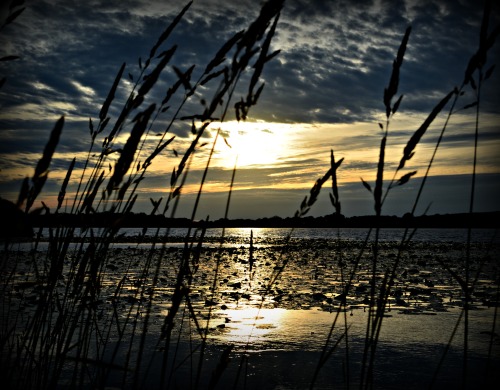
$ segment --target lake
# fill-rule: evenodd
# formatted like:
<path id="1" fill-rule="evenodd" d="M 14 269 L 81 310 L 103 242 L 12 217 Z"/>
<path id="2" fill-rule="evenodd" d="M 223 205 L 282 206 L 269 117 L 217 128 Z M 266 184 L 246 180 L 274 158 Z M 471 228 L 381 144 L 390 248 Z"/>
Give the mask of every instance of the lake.
<path id="1" fill-rule="evenodd" d="M 319 371 L 313 388 L 359 388 L 370 306 L 373 256 L 373 238 L 364 246 L 367 229 L 231 229 L 224 230 L 224 241 L 221 245 L 222 229 L 207 229 L 201 249 L 192 251 L 189 260 L 190 273 L 183 282 L 189 291 L 189 305 L 184 299 L 176 316 L 170 343 L 164 346 L 164 325 L 175 295 L 175 281 L 183 256 L 183 239 L 187 229 L 171 229 L 165 239 L 166 231 L 159 231 L 166 244 L 159 243 L 150 251 L 156 230 L 148 229 L 145 239 L 139 239 L 142 229 L 126 229 L 107 252 L 107 258 L 102 268 L 99 303 L 95 311 L 101 327 L 109 332 L 105 343 L 96 354 L 104 362 L 135 368 L 137 357 L 126 358 L 128 351 L 138 351 L 142 331 L 147 329 L 143 342 L 144 351 L 139 369 L 124 372 L 119 369 L 110 369 L 106 385 L 117 387 L 131 387 L 135 377 L 145 388 L 159 384 L 158 373 L 166 367 L 171 388 L 194 386 L 202 345 L 202 335 L 206 333 L 199 388 L 208 388 L 211 377 L 225 351 L 231 348 L 219 381 L 219 388 L 253 388 L 268 389 L 309 388 L 324 349 L 333 351 Z M 400 229 L 382 229 L 379 238 L 375 284 L 378 289 L 383 283 L 385 272 L 398 263 L 383 319 L 373 367 L 374 388 L 428 388 L 436 372 L 435 388 L 453 388 L 462 384 L 464 363 L 464 293 L 459 281 L 464 278 L 467 231 L 462 229 L 419 229 L 403 253 L 398 256 L 398 243 L 404 231 Z M 493 229 L 473 230 L 469 264 L 470 282 L 474 287 L 467 315 L 466 388 L 475 388 L 499 381 L 500 347 L 498 308 L 500 240 Z M 26 314 L 30 305 L 13 293 L 34 274 L 28 268 L 16 275 L 9 304 L 22 306 Z M 32 244 L 23 243 L 12 247 L 12 252 L 27 254 Z M 39 244 L 38 260 L 42 265 L 45 242 Z M 64 263 L 69 275 L 73 262 L 70 254 Z M 23 288 L 25 296 L 36 296 L 35 288 Z M 161 363 L 168 350 L 168 361 L 164 367 Z M 350 279 L 350 290 L 343 295 Z M 156 265 L 160 266 L 154 283 Z M 59 292 L 64 295 L 64 283 Z M 146 309 L 150 297 L 151 307 Z"/>

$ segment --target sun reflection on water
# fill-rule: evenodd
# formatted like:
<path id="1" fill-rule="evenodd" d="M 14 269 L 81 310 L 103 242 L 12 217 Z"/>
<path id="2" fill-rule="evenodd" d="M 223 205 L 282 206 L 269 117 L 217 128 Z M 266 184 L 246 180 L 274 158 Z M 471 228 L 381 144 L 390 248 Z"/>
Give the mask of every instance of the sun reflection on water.
<path id="1" fill-rule="evenodd" d="M 251 338 L 253 341 L 257 341 L 280 327 L 287 313 L 287 309 L 262 309 L 251 307 L 250 308 L 226 310 L 226 314 L 227 322 L 224 328 L 225 331 L 223 337 L 229 342 L 239 343 L 244 342 Z"/>
<path id="2" fill-rule="evenodd" d="M 214 332 L 210 334 L 210 338 L 221 342 L 243 347 L 248 346 L 254 349 L 276 349 L 291 350 L 299 348 L 304 349 L 315 349 L 319 347 L 324 339 L 324 334 L 333 317 L 331 313 L 318 310 L 290 310 L 279 308 L 268 308 L 248 307 L 242 308 L 227 309 L 217 313 L 219 324 Z"/>
<path id="3" fill-rule="evenodd" d="M 224 344 L 234 344 L 237 348 L 243 348 L 248 351 L 275 350 L 285 350 L 318 351 L 322 349 L 336 313 L 325 311 L 315 308 L 304 310 L 293 310 L 278 308 L 269 308 L 247 307 L 218 310 L 212 323 L 215 327 L 214 331 L 209 333 L 209 338 Z M 396 313 L 385 319 L 381 335 L 381 339 L 384 345 L 403 350 L 407 349 L 417 353 L 416 348 L 424 355 L 437 345 L 445 345 L 449 337 L 449 330 L 455 323 L 459 310 L 449 310 L 451 311 L 432 316 L 428 315 L 412 316 Z M 363 343 L 368 312 L 358 308 L 348 318 L 350 344 L 361 346 Z M 478 332 L 469 336 L 469 349 L 478 353 L 488 347 L 488 338 Z M 491 310 L 478 311 L 469 317 L 471 324 L 479 329 L 483 329 L 485 319 L 491 319 Z M 341 315 L 332 336 L 332 340 L 337 340 L 344 332 L 343 316 Z M 460 340 L 461 335 L 459 330 L 456 337 Z"/>

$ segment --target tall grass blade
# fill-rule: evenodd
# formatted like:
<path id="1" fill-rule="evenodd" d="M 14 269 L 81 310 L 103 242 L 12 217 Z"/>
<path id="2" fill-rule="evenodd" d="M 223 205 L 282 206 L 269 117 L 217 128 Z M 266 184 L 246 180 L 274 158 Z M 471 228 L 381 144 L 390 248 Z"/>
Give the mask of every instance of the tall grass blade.
<path id="1" fill-rule="evenodd" d="M 11 23 L 18 17 L 23 13 L 26 8 L 27 7 L 23 7 L 13 12 L 9 15 L 4 23 L 4 26 L 8 25 Z"/>
<path id="2" fill-rule="evenodd" d="M 360 178 L 361 181 L 364 187 L 371 193 L 372 193 L 372 189 L 369 183 L 367 182 L 362 178 Z"/>
<path id="3" fill-rule="evenodd" d="M 66 190 L 73 170 L 76 162 L 76 158 L 75 156 L 70 164 L 58 196 L 58 202 L 57 209 L 58 211 L 61 207 L 63 202 L 66 194 Z"/>
<path id="4" fill-rule="evenodd" d="M 385 160 L 385 150 L 387 138 L 388 137 L 384 136 L 381 141 L 380 148 L 378 165 L 377 170 L 376 182 L 375 187 L 373 192 L 375 203 L 375 207 L 376 215 L 379 216 L 381 215 L 382 201 L 383 177 L 384 168 Z"/>
<path id="5" fill-rule="evenodd" d="M 18 56 L 13 55 L 9 55 L 9 56 L 0 57 L 0 62 L 12 61 L 20 59 L 20 57 Z"/>
<path id="6" fill-rule="evenodd" d="M 151 89 L 157 81 L 161 73 L 167 64 L 169 63 L 177 48 L 177 45 L 174 45 L 173 47 L 164 53 L 162 55 L 160 62 L 156 66 L 151 73 L 145 76 L 145 79 L 138 91 L 138 95 L 134 103 L 134 107 L 138 107 L 139 103 L 142 102 L 141 98 L 143 98 Z"/>
<path id="7" fill-rule="evenodd" d="M 212 374 L 210 381 L 208 385 L 208 389 L 215 389 L 217 384 L 219 381 L 223 373 L 227 367 L 230 361 L 230 355 L 235 345 L 228 345 L 224 350 L 221 355 L 218 363 L 215 369 Z"/>
<path id="8" fill-rule="evenodd" d="M 135 119 L 135 125 L 124 147 L 120 157 L 114 168 L 113 174 L 109 181 L 106 189 L 109 195 L 120 184 L 124 176 L 129 169 L 134 157 L 137 147 L 149 121 L 151 115 L 157 105 L 152 104 L 147 110 L 137 115 Z"/>
<path id="9" fill-rule="evenodd" d="M 333 149 L 331 151 L 330 162 L 332 173 L 331 175 L 332 179 L 332 189 L 331 200 L 337 215 L 341 216 L 341 206 L 339 196 L 337 178 L 336 174 L 337 170 L 343 162 L 344 158 L 343 158 L 337 162 L 335 160 Z"/>
<path id="10" fill-rule="evenodd" d="M 174 136 L 169 139 L 163 143 L 157 148 L 156 148 L 150 156 L 146 159 L 142 165 L 142 169 L 144 169 L 148 167 L 151 163 L 153 159 L 165 149 L 165 147 L 169 145 L 175 138 L 175 136 Z"/>
<path id="11" fill-rule="evenodd" d="M 40 193 L 47 179 L 49 167 L 54 153 L 60 138 L 64 124 L 64 115 L 57 122 L 51 133 L 50 137 L 45 147 L 42 157 L 38 162 L 33 176 L 31 180 L 32 184 L 27 198 L 26 211 L 27 213 Z"/>
<path id="12" fill-rule="evenodd" d="M 238 41 L 243 37 L 245 30 L 242 30 L 237 33 L 225 43 L 223 45 L 216 54 L 206 67 L 204 73 L 208 75 L 213 69 L 225 61 L 225 56 Z"/>
<path id="13" fill-rule="evenodd" d="M 100 111 L 99 116 L 100 120 L 103 121 L 106 119 L 109 108 L 113 100 L 114 100 L 116 91 L 119 83 L 122 77 L 126 65 L 125 61 L 121 66 L 114 81 L 112 86 L 104 103 Z"/>
<path id="14" fill-rule="evenodd" d="M 457 94 L 457 90 L 453 90 L 446 95 L 434 108 L 419 128 L 415 132 L 410 139 L 404 149 L 402 158 L 397 169 L 398 170 L 402 169 L 405 165 L 406 162 L 412 158 L 414 154 L 414 150 L 420 140 L 436 117 L 442 110 L 446 105 L 453 95 Z"/>
<path id="15" fill-rule="evenodd" d="M 27 176 L 23 181 L 21 187 L 16 204 L 18 208 L 21 208 L 24 203 L 28 197 L 29 193 L 30 186 L 29 185 L 29 179 Z"/>
<path id="16" fill-rule="evenodd" d="M 182 19 L 184 15 L 190 7 L 192 5 L 193 1 L 189 1 L 184 7 L 181 11 L 168 26 L 162 34 L 161 34 L 156 43 L 152 48 L 150 52 L 150 58 L 154 57 L 157 50 L 162 43 L 166 41 L 172 32 L 178 24 Z"/>
<path id="17" fill-rule="evenodd" d="M 411 31 L 411 25 L 406 30 L 405 34 L 398 50 L 397 56 L 393 63 L 393 67 L 388 87 L 384 89 L 383 99 L 386 109 L 386 115 L 388 119 L 392 111 L 393 115 L 395 113 L 394 108 L 397 109 L 402 98 L 402 95 L 399 99 L 397 104 L 391 109 L 391 102 L 393 97 L 397 94 L 399 83 L 399 79 L 400 69 L 402 65 L 404 56 L 408 42 Z"/>

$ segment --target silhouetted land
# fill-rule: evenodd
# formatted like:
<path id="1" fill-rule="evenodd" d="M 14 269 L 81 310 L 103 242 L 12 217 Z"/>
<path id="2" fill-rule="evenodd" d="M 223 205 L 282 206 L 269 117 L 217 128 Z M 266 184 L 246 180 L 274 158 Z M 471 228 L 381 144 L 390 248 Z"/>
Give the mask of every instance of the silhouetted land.
<path id="1" fill-rule="evenodd" d="M 353 228 L 366 228 L 379 226 L 383 228 L 401 228 L 408 227 L 431 228 L 465 228 L 469 227 L 480 228 L 500 228 L 500 211 L 494 212 L 467 214 L 451 214 L 423 216 L 412 216 L 408 214 L 402 217 L 392 216 L 382 216 L 379 221 L 373 216 L 365 216 L 347 217 L 333 214 L 321 217 L 283 218 L 276 216 L 270 218 L 248 219 L 220 219 L 213 221 L 198 221 L 192 222 L 186 218 L 168 218 L 161 215 L 149 215 L 142 213 L 114 214 L 110 213 L 70 214 L 63 213 L 53 214 L 31 213 L 27 215 L 23 213 L 10 202 L 0 199 L 0 216 L 0 237 L 26 237 L 33 236 L 33 227 L 114 227 L 118 228 L 133 227 L 172 227 L 205 226 L 209 228 L 214 227 L 267 227 L 272 228 L 295 227 L 320 228 L 336 227 Z"/>
<path id="2" fill-rule="evenodd" d="M 34 215 L 30 216 L 32 227 L 47 226 L 89 226 L 102 227 L 106 226 L 127 227 L 187 227 L 191 225 L 190 220 L 185 218 L 167 218 L 161 215 L 149 215 L 142 213 L 135 213 L 115 215 L 106 213 L 73 215 L 69 214 Z M 374 216 L 364 216 L 348 217 L 332 215 L 321 217 L 285 218 L 278 217 L 251 219 L 220 219 L 213 221 L 197 221 L 192 224 L 198 226 L 204 225 L 210 227 L 305 227 L 309 228 L 314 227 L 322 228 L 333 227 L 340 227 L 359 228 L 376 227 L 377 221 Z M 392 216 L 382 216 L 379 222 L 380 227 L 389 228 L 414 227 L 431 228 L 465 228 L 469 226 L 477 228 L 500 228 L 500 212 L 487 212 L 489 213 L 459 214 L 449 214 L 411 217 L 409 214 L 402 217 Z"/>

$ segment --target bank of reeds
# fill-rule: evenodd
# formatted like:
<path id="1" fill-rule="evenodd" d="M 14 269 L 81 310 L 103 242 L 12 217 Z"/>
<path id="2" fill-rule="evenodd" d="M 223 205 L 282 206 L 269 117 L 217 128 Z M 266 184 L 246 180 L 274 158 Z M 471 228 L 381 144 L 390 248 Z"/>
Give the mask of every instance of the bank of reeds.
<path id="1" fill-rule="evenodd" d="M 216 387 L 232 355 L 231 345 L 213 359 L 208 380 L 205 372 L 207 343 L 213 304 L 218 292 L 221 252 L 217 256 L 210 289 L 205 298 L 208 311 L 201 316 L 192 301 L 191 288 L 200 264 L 205 232 L 204 227 L 188 229 L 180 256 L 167 278 L 165 274 L 169 231 L 156 230 L 147 256 L 140 260 L 132 253 L 119 270 L 109 261 L 112 245 L 126 216 L 134 207 L 140 186 L 156 158 L 176 141 L 170 130 L 181 121 L 192 131 L 192 140 L 170 177 L 170 187 L 165 199 L 152 200 L 152 212 L 174 217 L 192 161 L 200 147 L 200 141 L 210 125 L 224 121 L 233 108 L 237 119 L 244 120 L 259 98 L 264 86 L 259 80 L 265 66 L 279 52 L 269 52 L 284 1 L 273 0 L 264 4 L 256 20 L 245 30 L 237 32 L 222 46 L 197 79 L 193 80 L 195 65 L 183 70 L 172 64 L 179 48 L 170 42 L 171 34 L 189 10 L 191 2 L 184 7 L 151 48 L 148 58 L 139 60 L 139 71 L 129 95 L 115 118 L 110 115 L 110 108 L 120 106 L 115 97 L 127 66 L 121 66 L 99 113 L 98 123 L 89 120 L 89 149 L 76 190 L 68 200 L 68 189 L 77 161 L 71 162 L 61 188 L 56 209 L 51 211 L 46 205 L 36 212 L 59 213 L 66 201 L 73 215 L 107 212 L 119 216 L 102 229 L 85 227 L 78 233 L 74 227 L 60 226 L 48 229 L 49 239 L 47 251 L 37 252 L 42 230 L 38 231 L 28 268 L 37 293 L 28 296 L 22 291 L 14 298 L 12 294 L 20 256 L 7 244 L 3 255 L 2 280 L 1 376 L 9 388 L 105 388 L 112 380 L 123 388 L 142 388 L 153 383 L 162 388 L 175 387 L 174 373 L 182 367 L 190 367 L 184 385 L 198 389 L 204 380 L 208 388 Z M 390 140 L 390 123 L 404 104 L 403 95 L 397 96 L 406 48 L 411 42 L 411 27 L 406 30 L 392 66 L 392 74 L 383 95 L 387 123 L 379 125 L 382 132 L 374 187 L 362 179 L 362 185 L 373 194 L 375 216 L 381 216 L 390 191 L 412 179 L 416 171 L 403 173 L 422 137 L 437 116 L 448 106 L 448 113 L 410 214 L 414 215 L 448 124 L 466 88 L 470 87 L 476 100 L 463 108 L 476 110 L 474 157 L 472 172 L 470 214 L 474 209 L 475 178 L 481 90 L 494 69 L 487 66 L 487 55 L 499 32 L 498 26 L 490 32 L 488 5 L 484 13 L 478 50 L 469 61 L 460 87 L 453 87 L 436 105 L 408 141 L 392 180 L 386 185 L 385 147 Z M 380 225 L 369 231 L 355 261 L 349 264 L 342 258 L 342 241 L 337 237 L 338 249 L 331 255 L 341 274 L 342 292 L 339 296 L 337 310 L 311 381 L 313 389 L 318 376 L 341 343 L 345 343 L 346 387 L 350 387 L 349 323 L 346 297 L 351 293 L 360 262 L 371 243 L 372 250 L 369 307 L 361 372 L 354 381 L 361 388 L 375 387 L 374 372 L 380 333 L 402 256 L 416 231 L 405 229 L 392 267 L 382 268 L 378 260 Z M 32 177 L 24 180 L 16 206 L 26 213 L 31 212 L 47 180 L 51 162 L 60 137 L 64 135 L 64 117 L 56 123 Z M 341 195 L 336 176 L 344 159 L 336 160 L 332 149 L 330 167 L 316 182 L 297 210 L 295 217 L 305 217 L 317 200 L 321 190 L 331 180 L 330 198 L 336 215 L 341 216 Z M 464 325 L 463 356 L 463 386 L 467 384 L 468 305 L 482 262 L 473 276 L 470 264 L 470 228 L 463 274 L 456 273 L 449 264 L 442 264 L 462 288 L 465 302 L 460 319 Z M 287 252 L 292 230 L 286 238 L 273 272 L 262 292 L 263 298 L 271 293 L 291 259 Z M 168 307 L 161 320 L 159 336 L 151 341 L 150 332 L 156 320 L 155 306 L 165 284 L 169 285 Z M 176 75 L 160 103 L 151 103 L 149 97 L 164 73 Z M 221 134 L 217 131 L 205 167 L 191 217 L 195 221 L 215 145 Z M 146 152 L 145 144 L 160 117 L 168 123 L 152 151 Z M 104 285 L 109 288 L 108 273 L 123 272 L 111 298 L 103 296 Z M 192 327 L 187 357 L 181 358 L 181 332 L 185 326 Z M 249 358 L 242 353 L 235 386 L 243 382 Z M 202 99 L 199 112 L 185 113 L 187 103 Z M 227 201 L 225 217 L 229 215 L 231 192 L 237 167 L 235 165 Z M 251 235 L 249 253 L 249 273 L 251 278 L 253 263 L 253 239 Z M 242 79 L 247 80 L 245 96 L 235 102 L 235 94 L 240 93 Z M 212 98 L 203 97 L 200 87 L 212 86 Z M 117 143 L 118 135 L 130 132 L 124 146 Z M 21 308 L 29 301 L 35 306 L 31 313 L 24 313 Z M 130 277 L 130 269 L 139 269 L 138 277 Z M 334 332 L 339 326 L 344 330 L 338 338 Z M 87 239 L 75 243 L 77 234 Z M 111 310 L 101 309 L 105 301 Z M 220 249 L 225 239 L 223 230 Z M 18 309 L 9 309 L 15 303 Z"/>
<path id="2" fill-rule="evenodd" d="M 493 46 L 500 31 L 500 26 L 490 27 L 491 2 L 487 1 L 484 8 L 478 49 L 468 61 L 460 87 L 454 87 L 437 103 L 428 116 L 407 142 L 399 164 L 391 180 L 384 191 L 385 157 L 390 122 L 403 100 L 403 94 L 393 103 L 393 98 L 397 95 L 400 75 L 404 57 L 411 33 L 411 26 L 407 28 L 394 61 L 388 86 L 384 90 L 383 101 L 386 111 L 386 124 L 378 123 L 383 132 L 380 147 L 375 186 L 373 190 L 370 184 L 361 178 L 362 184 L 373 195 L 375 215 L 380 219 L 384 202 L 392 189 L 407 183 L 417 172 L 413 171 L 402 174 L 402 170 L 415 153 L 415 149 L 423 136 L 436 117 L 448 106 L 448 112 L 419 188 L 409 216 L 414 216 L 438 150 L 453 114 L 463 110 L 475 108 L 475 122 L 470 194 L 469 215 L 474 213 L 474 203 L 478 141 L 479 135 L 481 89 L 483 85 L 493 73 L 495 66 L 487 63 L 487 53 Z M 380 225 L 376 223 L 373 247 L 372 268 L 368 321 L 366 325 L 365 346 L 359 379 L 360 387 L 366 389 L 376 387 L 373 375 L 380 333 L 390 297 L 394 295 L 393 288 L 403 252 L 408 248 L 416 229 L 405 228 L 402 235 L 397 255 L 391 267 L 382 270 L 378 264 Z M 458 328 L 461 322 L 464 328 L 463 345 L 462 388 L 467 388 L 468 366 L 469 308 L 478 278 L 488 256 L 486 252 L 478 262 L 479 266 L 475 267 L 475 278 L 471 274 L 471 245 L 472 229 L 469 225 L 462 275 L 455 272 L 452 265 L 439 260 L 441 266 L 446 269 L 462 289 L 464 302 L 462 312 L 455 327 L 451 330 L 449 342 L 429 384 L 429 389 L 434 386 L 441 367 Z M 345 314 L 345 307 L 340 303 L 311 385 L 312 389 L 319 371 L 344 337 L 346 342 L 346 350 L 348 354 L 347 333 L 349 327 Z M 352 267 L 349 280 L 343 282 L 344 287 L 343 296 L 348 296 L 361 258 L 373 229 L 369 229 L 365 243 Z M 344 333 L 331 345 L 330 340 L 343 308 L 344 314 Z M 338 191 L 334 177 L 330 197 L 336 212 L 340 208 Z M 467 85 L 475 99 L 457 110 L 460 97 L 464 96 Z M 340 267 L 343 267 L 340 248 L 337 253 Z M 492 321 L 492 333 L 495 333 L 496 313 Z M 345 382 L 349 388 L 349 372 L 347 368 Z M 377 283 L 377 278 L 380 273 L 384 275 L 381 282 Z M 398 174 L 402 175 L 396 180 Z"/>
<path id="3" fill-rule="evenodd" d="M 137 262 L 132 257 L 121 272 L 125 274 L 116 287 L 111 303 L 111 314 L 106 314 L 99 308 L 105 298 L 101 294 L 111 267 L 108 260 L 110 248 L 124 218 L 133 208 L 140 184 L 155 160 L 176 138 L 169 135 L 173 127 L 180 122 L 186 123 L 192 134 L 192 141 L 171 175 L 168 195 L 161 208 L 162 199 L 154 200 L 152 214 L 159 213 L 173 217 L 193 158 L 209 125 L 224 121 L 233 104 L 238 121 L 246 119 L 249 111 L 257 102 L 264 86 L 259 80 L 265 66 L 278 52 L 269 52 L 283 1 L 273 0 L 265 3 L 253 23 L 245 30 L 239 31 L 221 46 L 196 80 L 191 79 L 196 65 L 183 70 L 172 63 L 179 48 L 168 39 L 191 6 L 190 1 L 166 28 L 151 49 L 146 60 L 139 58 L 139 75 L 129 77 L 134 83 L 127 100 L 123 104 L 116 119 L 110 115 L 110 108 L 119 106 L 115 95 L 125 73 L 126 63 L 121 66 L 99 114 L 98 124 L 89 119 L 89 151 L 76 190 L 67 200 L 68 184 L 72 178 L 76 160 L 71 162 L 59 194 L 57 209 L 51 210 L 46 206 L 34 212 L 59 213 L 64 202 L 71 204 L 71 215 L 105 212 L 118 216 L 102 229 L 84 228 L 76 234 L 75 227 L 60 226 L 49 229 L 48 249 L 41 259 L 33 250 L 30 268 L 34 273 L 34 283 L 39 286 L 34 313 L 25 318 L 20 310 L 2 314 L 2 375 L 10 388 L 54 388 L 61 385 L 73 387 L 105 387 L 110 373 L 115 370 L 122 373 L 122 386 L 142 387 L 150 362 L 146 361 L 145 352 L 153 305 L 166 256 L 165 233 L 157 231 L 139 277 L 133 281 L 126 275 Z M 168 387 L 169 369 L 173 327 L 179 324 L 184 307 L 191 310 L 202 344 L 196 383 L 200 381 L 206 333 L 196 320 L 189 297 L 190 284 L 197 267 L 203 235 L 189 229 L 175 279 L 170 282 L 174 287 L 169 308 L 156 347 L 163 351 L 161 369 L 155 373 L 159 387 Z M 47 180 L 51 161 L 64 128 L 63 116 L 54 128 L 33 176 L 24 180 L 16 206 L 26 213 L 31 211 Z M 159 103 L 151 103 L 150 94 L 166 72 L 176 77 Z M 16 267 L 10 268 L 15 259 L 7 245 L 3 260 L 7 277 L 2 279 L 2 290 L 7 293 L 13 286 L 9 284 L 16 272 Z M 152 152 L 146 152 L 145 144 L 159 117 L 168 123 Z M 124 312 L 119 306 L 125 291 L 129 290 L 132 282 L 135 293 Z M 209 157 L 192 216 L 194 221 L 210 161 Z M 198 112 L 186 113 L 187 102 L 202 101 Z M 118 136 L 125 132 L 130 132 L 124 145 L 117 144 Z M 246 95 L 235 102 L 232 96 L 246 89 Z M 5 293 L 2 304 L 6 309 L 12 302 Z M 75 245 L 73 240 L 78 234 L 87 239 Z M 199 86 L 213 94 L 211 98 L 204 96 Z M 244 74 L 247 86 L 240 86 Z M 212 386 L 218 381 L 214 376 Z"/>

